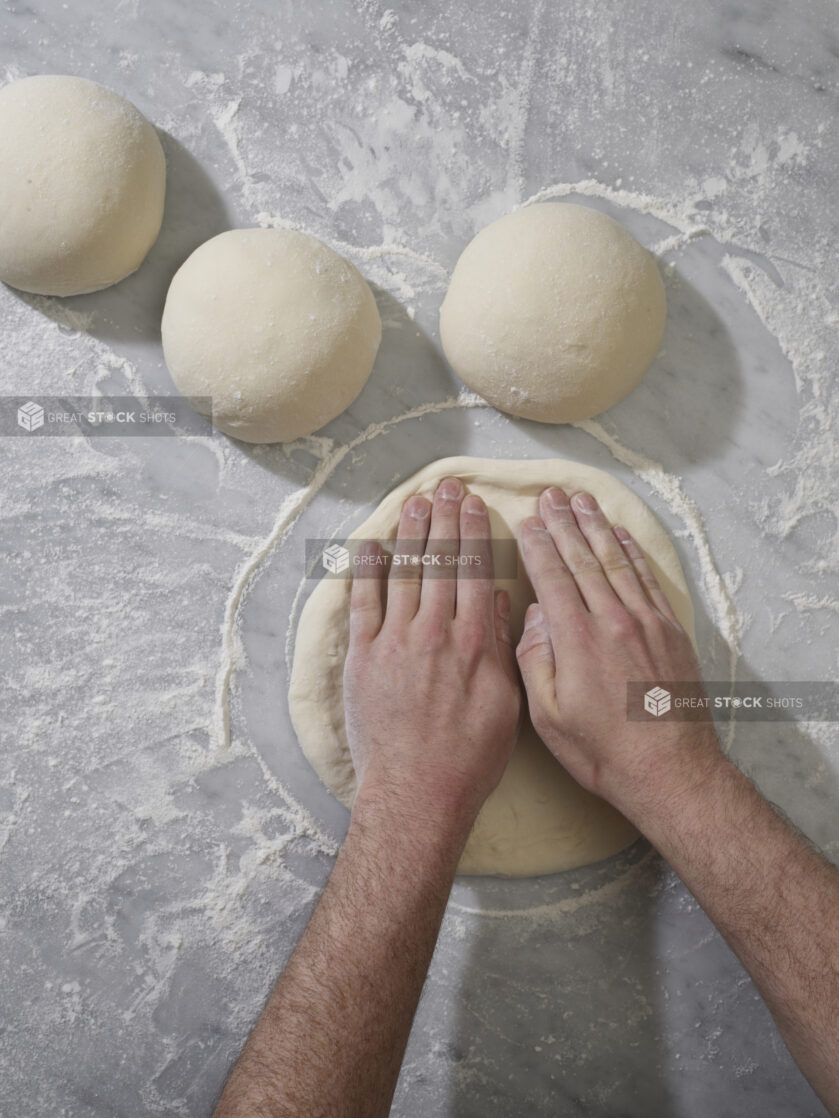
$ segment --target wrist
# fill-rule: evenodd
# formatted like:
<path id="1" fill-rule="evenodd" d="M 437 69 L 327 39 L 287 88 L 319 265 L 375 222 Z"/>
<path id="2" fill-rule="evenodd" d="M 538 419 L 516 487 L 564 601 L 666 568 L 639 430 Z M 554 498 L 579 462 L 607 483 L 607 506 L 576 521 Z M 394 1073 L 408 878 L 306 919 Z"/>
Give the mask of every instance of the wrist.
<path id="1" fill-rule="evenodd" d="M 477 814 L 467 791 L 451 781 L 438 781 L 416 774 L 413 780 L 398 781 L 368 771 L 361 781 L 352 810 L 352 824 L 390 844 L 403 843 L 411 847 L 415 856 L 449 856 L 458 861 Z"/>
<path id="2" fill-rule="evenodd" d="M 677 818 L 684 805 L 695 802 L 706 793 L 719 773 L 730 766 L 720 747 L 715 731 L 711 728 L 703 728 L 699 733 L 684 734 L 679 740 L 649 751 L 646 757 L 618 781 L 613 781 L 614 794 L 607 797 L 639 830 L 648 835 L 658 822 L 669 817 Z"/>

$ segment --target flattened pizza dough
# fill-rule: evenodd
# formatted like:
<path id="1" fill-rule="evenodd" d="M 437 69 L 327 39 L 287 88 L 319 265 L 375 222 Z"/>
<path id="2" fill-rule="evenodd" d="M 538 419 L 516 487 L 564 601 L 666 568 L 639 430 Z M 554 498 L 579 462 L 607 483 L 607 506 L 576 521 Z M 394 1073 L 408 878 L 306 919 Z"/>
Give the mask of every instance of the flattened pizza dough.
<path id="1" fill-rule="evenodd" d="M 512 876 L 532 876 L 561 871 L 598 861 L 627 847 L 638 835 L 632 825 L 608 804 L 583 790 L 556 761 L 525 718 L 514 754 L 499 785 L 483 806 L 458 867 L 461 873 Z M 602 470 L 566 460 L 499 460 L 456 457 L 431 463 L 387 495 L 373 514 L 351 536 L 394 541 L 402 503 L 414 492 L 430 497 L 444 475 L 461 477 L 468 491 L 479 494 L 489 506 L 493 538 L 511 538 L 522 520 L 536 513 L 539 493 L 552 484 L 571 492 L 585 488 L 595 495 L 611 522 L 624 525 L 644 550 L 683 627 L 693 636 L 693 610 L 683 571 L 668 535 L 642 500 L 617 479 Z M 298 628 L 289 697 L 291 717 L 303 751 L 323 781 L 344 804 L 351 806 L 355 792 L 355 776 L 345 733 L 342 676 L 348 641 L 349 579 L 324 579 L 315 587 L 302 612 Z M 519 556 L 517 579 L 497 579 L 511 594 L 513 635 L 518 640 L 526 607 L 535 597 Z"/>

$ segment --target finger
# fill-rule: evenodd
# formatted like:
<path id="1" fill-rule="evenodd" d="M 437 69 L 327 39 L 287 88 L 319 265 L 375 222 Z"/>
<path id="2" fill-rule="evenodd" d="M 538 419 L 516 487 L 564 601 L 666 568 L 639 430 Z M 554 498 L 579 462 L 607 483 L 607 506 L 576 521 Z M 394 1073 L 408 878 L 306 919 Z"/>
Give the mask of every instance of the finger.
<path id="1" fill-rule="evenodd" d="M 648 600 L 632 562 L 613 531 L 610 523 L 594 497 L 587 493 L 577 493 L 572 499 L 578 525 L 589 546 L 592 553 L 597 559 L 616 596 L 632 613 L 649 606 Z M 583 502 L 578 501 L 582 497 L 587 499 Z"/>
<path id="2" fill-rule="evenodd" d="M 560 556 L 553 539 L 540 517 L 531 517 L 524 521 L 519 530 L 519 541 L 526 570 L 536 595 L 550 627 L 559 633 L 568 622 L 577 622 L 588 614 L 576 582 Z"/>
<path id="3" fill-rule="evenodd" d="M 588 609 L 594 611 L 614 604 L 615 594 L 598 560 L 580 529 L 575 511 L 568 497 L 560 487 L 551 487 L 542 493 L 540 500 L 540 513 L 555 542 L 558 551 L 576 581 L 580 594 Z M 577 494 L 574 500 L 576 504 L 589 494 Z"/>
<path id="4" fill-rule="evenodd" d="M 445 478 L 440 483 L 434 495 L 431 513 L 431 524 L 426 546 L 420 607 L 423 611 L 450 618 L 454 616 L 457 593 L 456 568 L 451 565 L 451 560 L 459 555 L 460 524 L 460 509 L 464 491 L 463 483 L 458 478 Z"/>
<path id="5" fill-rule="evenodd" d="M 381 557 L 381 551 L 376 541 L 368 541 L 363 545 L 359 557 L 363 560 L 353 574 L 350 597 L 350 643 L 359 642 L 368 643 L 373 640 L 380 630 L 383 616 L 382 599 L 382 589 L 383 583 Z"/>
<path id="6" fill-rule="evenodd" d="M 613 531 L 632 564 L 637 577 L 649 601 L 669 620 L 676 625 L 680 625 L 667 597 L 655 577 L 648 561 L 637 543 L 626 529 L 620 526 L 616 526 Z"/>
<path id="7" fill-rule="evenodd" d="M 510 622 L 511 605 L 509 593 L 503 589 L 494 591 L 493 604 L 493 616 L 496 645 L 501 663 L 510 678 L 516 679 L 516 657 Z"/>
<path id="8" fill-rule="evenodd" d="M 385 620 L 400 623 L 410 621 L 415 615 L 420 603 L 422 568 L 420 563 L 403 562 L 399 564 L 391 563 L 387 587 L 387 600 Z M 403 507 L 398 528 L 394 554 L 409 557 L 422 555 L 428 535 L 431 506 L 426 497 L 414 496 L 407 500 Z"/>
<path id="9" fill-rule="evenodd" d="M 461 504 L 459 529 L 461 564 L 457 568 L 456 613 L 457 618 L 479 618 L 491 623 L 494 615 L 494 575 L 489 513 L 483 500 L 476 495 L 467 495 Z"/>
<path id="10" fill-rule="evenodd" d="M 532 717 L 534 709 L 550 711 L 556 708 L 556 663 L 548 624 L 541 606 L 536 602 L 529 606 L 525 616 L 524 629 L 516 650 L 517 659 L 522 676 Z"/>

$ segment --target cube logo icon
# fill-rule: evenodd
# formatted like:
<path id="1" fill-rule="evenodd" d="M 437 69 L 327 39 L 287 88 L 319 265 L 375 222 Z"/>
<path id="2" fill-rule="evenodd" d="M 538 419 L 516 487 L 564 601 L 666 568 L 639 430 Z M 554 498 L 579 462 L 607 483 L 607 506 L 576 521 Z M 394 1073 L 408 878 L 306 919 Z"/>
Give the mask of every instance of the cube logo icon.
<path id="1" fill-rule="evenodd" d="M 671 710 L 671 694 L 667 691 L 658 685 L 645 693 L 644 698 L 644 708 L 646 712 L 658 718 Z"/>
<path id="2" fill-rule="evenodd" d="M 349 551 L 344 547 L 337 544 L 333 544 L 326 548 L 322 554 L 322 565 L 328 571 L 334 574 L 339 574 L 348 569 L 349 565 Z"/>
<path id="3" fill-rule="evenodd" d="M 29 401 L 17 409 L 17 425 L 31 433 L 44 425 L 44 408 L 32 401 Z"/>

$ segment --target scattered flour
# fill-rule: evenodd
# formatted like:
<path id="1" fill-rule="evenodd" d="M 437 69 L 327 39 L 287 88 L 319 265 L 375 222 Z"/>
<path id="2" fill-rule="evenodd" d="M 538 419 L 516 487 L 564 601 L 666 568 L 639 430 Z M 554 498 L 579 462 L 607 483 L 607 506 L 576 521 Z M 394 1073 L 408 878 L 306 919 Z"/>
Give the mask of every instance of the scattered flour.
<path id="1" fill-rule="evenodd" d="M 298 930 L 315 900 L 338 843 L 278 777 L 230 714 L 230 692 L 245 671 L 249 591 L 293 539 L 301 515 L 356 450 L 419 418 L 468 408 L 504 449 L 508 423 L 467 393 L 404 406 L 395 394 L 392 415 L 343 442 L 320 435 L 261 457 L 217 438 L 195 439 L 184 447 L 109 444 L 107 440 L 9 440 L 1 513 L 9 589 L 0 606 L 15 652 L 4 684 L 20 725 L 0 763 L 0 865 L 29 865 L 0 901 L 0 930 L 9 944 L 17 922 L 36 919 L 57 960 L 56 975 L 27 1019 L 33 1042 L 50 1051 L 45 1030 L 107 1022 L 122 1051 L 139 1051 L 159 1021 L 204 984 L 226 1008 L 225 1029 L 243 1035 L 280 962 L 276 913 Z M 794 380 L 799 412 L 789 417 L 790 443 L 753 489 L 701 510 L 693 495 L 696 473 L 677 475 L 604 418 L 581 423 L 573 433 L 605 449 L 681 522 L 704 605 L 726 644 L 729 673 L 760 670 L 761 638 L 811 653 L 835 646 L 838 593 L 818 581 L 838 573 L 839 399 L 832 370 L 839 324 L 830 286 L 837 274 L 829 246 L 787 220 L 780 198 L 799 200 L 801 177 L 830 136 L 806 123 L 746 122 L 695 174 L 658 156 L 664 182 L 620 163 L 599 137 L 635 87 L 635 112 L 655 114 L 643 84 L 627 88 L 624 61 L 606 48 L 609 28 L 595 17 L 581 44 L 563 43 L 547 63 L 543 49 L 553 30 L 551 6 L 537 3 L 521 40 L 499 31 L 483 58 L 456 41 L 436 41 L 395 10 L 364 2 L 372 62 L 365 70 L 348 47 L 288 42 L 253 32 L 240 54 L 203 52 L 197 69 L 167 51 L 152 96 L 179 109 L 159 119 L 222 185 L 232 224 L 304 228 L 351 256 L 386 294 L 416 309 L 418 327 L 433 335 L 437 308 L 457 251 L 480 226 L 517 205 L 573 196 L 666 225 L 649 243 L 673 267 L 709 241 L 720 247 L 720 271 L 780 346 Z M 140 400 L 167 387 L 155 338 L 113 342 L 96 295 L 65 301 L 3 292 L 4 392 L 127 392 Z M 446 923 L 455 946 L 507 921 L 527 935 L 547 925 L 595 932 L 650 879 L 653 858 L 610 882 L 550 904 L 454 900 Z M 174 1026 L 163 1030 L 141 1101 L 147 1113 L 195 1114 L 189 1089 L 230 1054 L 205 1037 L 192 1050 Z M 773 753 L 779 776 L 830 804 L 839 750 L 835 726 L 797 726 L 804 775 Z M 532 128 L 552 125 L 540 112 L 555 88 L 572 138 L 557 167 L 541 164 Z M 568 94 L 590 76 L 580 60 L 587 50 L 603 61 L 597 88 L 583 105 Z M 281 629 L 264 634 L 289 658 L 304 582 Z M 142 55 L 122 51 L 109 83 L 123 87 L 143 71 Z M 756 553 L 721 559 L 732 522 L 745 526 Z M 760 551 L 772 547 L 789 585 L 763 584 Z M 478 1056 L 458 1064 L 464 1085 L 484 1074 Z M 589 1041 L 573 1051 L 573 1021 L 561 1044 L 583 1063 Z M 626 1018 L 650 1012 L 633 990 Z M 694 84 L 718 84 L 710 62 Z M 839 851 L 837 835 L 824 827 L 828 851 Z M 656 902 L 672 901 L 673 883 L 662 886 Z M 23 68 L 6 66 L 6 81 L 23 75 Z M 651 133 L 668 122 L 653 114 Z"/>

